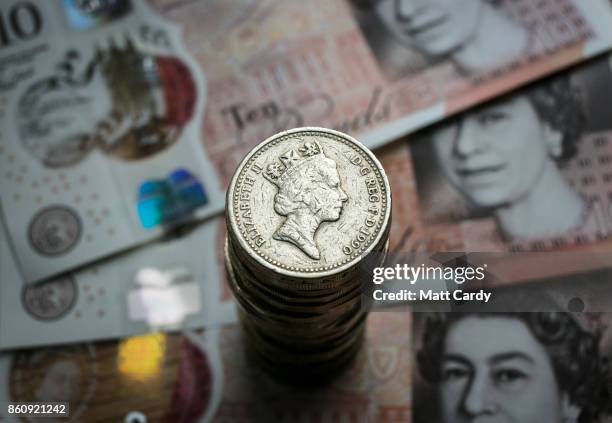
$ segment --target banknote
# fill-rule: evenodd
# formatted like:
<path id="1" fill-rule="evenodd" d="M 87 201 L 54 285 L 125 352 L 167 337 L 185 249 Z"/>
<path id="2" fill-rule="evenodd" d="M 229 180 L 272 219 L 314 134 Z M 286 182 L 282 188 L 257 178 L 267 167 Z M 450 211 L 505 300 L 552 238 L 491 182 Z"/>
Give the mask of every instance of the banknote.
<path id="1" fill-rule="evenodd" d="M 121 421 L 132 413 L 135 423 L 146 421 L 207 422 L 241 422 L 326 421 L 409 422 L 411 412 L 411 373 L 410 369 L 411 317 L 409 313 L 378 313 L 369 317 L 365 344 L 349 369 L 330 384 L 310 389 L 296 388 L 278 382 L 252 363 L 245 353 L 242 333 L 238 325 L 181 334 L 153 334 L 104 343 L 81 344 L 7 353 L 0 356 L 0 416 L 7 418 L 4 402 L 31 401 L 69 401 L 73 420 L 80 421 L 100 420 Z"/>
<path id="2" fill-rule="evenodd" d="M 512 94 L 481 106 L 450 121 L 408 137 L 403 141 L 377 151 L 388 175 L 394 196 L 394 204 L 390 251 L 429 252 L 453 251 L 509 253 L 505 257 L 526 258 L 525 266 L 515 263 L 515 274 L 526 269 L 537 273 L 547 268 L 562 273 L 572 272 L 571 253 L 609 252 L 611 247 L 612 128 L 606 115 L 612 95 L 612 74 L 609 57 L 601 57 L 571 70 L 526 87 Z M 559 261 L 561 255 L 550 255 L 548 261 L 546 251 L 570 254 Z M 532 254 L 515 254 L 541 252 L 535 262 Z"/>
<path id="3" fill-rule="evenodd" d="M 161 17 L 142 0 L 124 0 L 97 2 L 71 0 L 34 3 L 20 0 L 9 0 L 0 5 L 0 91 L 2 95 L 0 110 L 0 180 L 1 208 L 24 279 L 28 283 L 38 281 L 100 258 L 159 237 L 167 227 L 188 220 L 204 218 L 222 210 L 222 191 L 209 159 L 202 148 L 200 123 L 207 98 L 205 75 L 184 47 L 177 27 Z"/>
<path id="4" fill-rule="evenodd" d="M 609 365 L 612 354 L 612 323 L 610 281 L 612 274 L 608 271 L 569 276 L 559 279 L 539 282 L 535 285 L 523 285 L 499 290 L 497 300 L 485 307 L 461 308 L 445 313 L 416 313 L 414 319 L 414 345 L 415 367 L 413 371 L 413 422 L 514 421 L 529 422 L 612 422 L 612 376 Z"/>
<path id="5" fill-rule="evenodd" d="M 138 423 L 161 421 L 170 421 L 179 423 L 208 422 L 221 399 L 223 386 L 222 362 L 219 350 L 218 331 L 213 329 L 203 334 L 186 333 L 178 334 L 152 334 L 127 338 L 115 342 L 78 344 L 40 349 L 23 350 L 0 355 L 0 418 L 4 421 L 47 421 L 67 421 L 67 419 L 20 417 L 7 414 L 7 402 L 68 402 L 70 409 L 70 421 L 80 422 L 103 421 Z"/>
<path id="6" fill-rule="evenodd" d="M 223 328 L 220 333 L 220 350 L 223 361 L 224 381 L 223 396 L 212 421 L 267 421 L 271 422 L 304 421 L 409 422 L 411 413 L 411 332 L 410 327 L 411 317 L 410 313 L 372 313 L 368 318 L 364 345 L 348 370 L 329 384 L 309 389 L 292 387 L 275 381 L 262 371 L 244 352 L 242 345 L 243 336 L 236 326 Z"/>
<path id="7" fill-rule="evenodd" d="M 302 126 L 317 126 L 336 129 L 354 136 L 372 148 L 544 75 L 604 51 L 610 47 L 612 34 L 608 31 L 612 17 L 609 2 L 598 0 L 512 0 L 472 0 L 461 2 L 419 0 L 283 1 L 198 1 L 152 0 L 160 13 L 183 28 L 187 48 L 195 57 L 208 79 L 208 98 L 203 123 L 203 142 L 221 179 L 227 182 L 241 158 L 257 143 L 283 129 Z"/>
<path id="8" fill-rule="evenodd" d="M 114 257 L 37 284 L 24 284 L 5 233 L 0 233 L 0 350 L 114 338 L 155 331 L 175 331 L 188 328 L 209 327 L 237 321 L 233 304 L 225 292 L 225 279 L 222 264 L 218 263 L 213 250 L 218 225 L 214 221 L 195 226 L 185 233 Z"/>

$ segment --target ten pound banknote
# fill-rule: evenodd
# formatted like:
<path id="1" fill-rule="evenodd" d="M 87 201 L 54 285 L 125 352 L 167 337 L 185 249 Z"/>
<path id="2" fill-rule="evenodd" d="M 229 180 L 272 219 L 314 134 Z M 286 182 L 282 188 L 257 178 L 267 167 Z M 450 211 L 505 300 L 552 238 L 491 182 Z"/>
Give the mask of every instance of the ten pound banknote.
<path id="1" fill-rule="evenodd" d="M 538 292 L 513 293 L 504 308 L 491 309 L 476 317 L 470 309 L 455 313 L 417 314 L 398 312 L 375 312 L 368 316 L 365 343 L 349 369 L 328 385 L 310 388 L 292 388 L 278 382 L 260 369 L 243 347 L 243 334 L 237 325 L 207 330 L 202 333 L 154 334 L 109 342 L 23 350 L 0 355 L 0 418 L 7 421 L 19 421 L 5 413 L 7 402 L 38 401 L 69 401 L 72 420 L 207 422 L 294 422 L 298 421 L 345 422 L 458 422 L 469 421 L 572 422 L 609 422 L 612 411 L 612 381 L 607 363 L 612 354 L 612 313 L 606 312 L 606 297 L 590 295 L 595 292 L 609 294 L 609 273 L 596 275 L 590 274 L 557 282 L 550 291 L 558 295 L 546 308 Z M 542 312 L 521 312 L 528 302 Z M 587 287 L 580 292 L 574 292 L 578 281 Z M 568 297 L 559 298 L 561 290 Z M 579 301 L 583 307 L 571 306 Z"/>
<path id="2" fill-rule="evenodd" d="M 25 282 L 40 280 L 158 237 L 164 228 L 177 222 L 206 217 L 222 209 L 222 190 L 201 145 L 200 124 L 206 96 L 205 75 L 183 47 L 178 28 L 165 21 L 141 0 L 121 0 L 104 2 L 64 1 L 35 2 L 23 0 L 8 0 L 0 4 L 0 188 L 2 212 Z"/>
<path id="3" fill-rule="evenodd" d="M 241 158 L 258 142 L 282 129 L 308 125 L 329 127 L 353 134 L 372 148 L 534 79 L 604 51 L 612 46 L 610 5 L 602 0 L 485 1 L 471 0 L 466 2 L 405 0 L 313 1 L 152 1 L 156 14 L 144 0 L 117 0 L 102 2 L 71 0 L 37 3 L 25 0 L 9 0 L 0 5 L 0 117 L 2 124 L 0 151 L 2 210 L 25 282 L 34 282 L 160 236 L 161 228 L 179 221 L 206 216 L 222 208 L 221 191 Z"/>
<path id="4" fill-rule="evenodd" d="M 244 348 L 244 334 L 237 325 L 197 333 L 187 332 L 179 335 L 157 334 L 122 339 L 121 341 L 24 350 L 0 355 L 0 417 L 5 421 L 18 421 L 18 417 L 6 415 L 6 402 L 33 401 L 69 401 L 71 421 L 97 420 L 139 422 L 151 421 L 194 422 L 261 422 L 333 421 L 344 422 L 409 422 L 411 417 L 411 315 L 407 313 L 378 313 L 368 316 L 366 342 L 349 369 L 333 382 L 321 387 L 293 388 L 278 382 L 256 365 Z"/>
<path id="5" fill-rule="evenodd" d="M 394 205 L 390 252 L 397 253 L 451 251 L 477 253 L 501 253 L 487 258 L 506 263 L 505 268 L 513 278 L 502 278 L 505 282 L 569 273 L 609 264 L 610 238 L 612 231 L 612 137 L 609 114 L 612 91 L 612 69 L 609 56 L 602 57 L 526 87 L 413 136 L 377 152 L 388 174 L 394 197 Z"/>
<path id="6" fill-rule="evenodd" d="M 446 313 L 415 313 L 413 323 L 413 365 L 412 378 L 413 422 L 451 423 L 482 421 L 509 421 L 525 423 L 548 422 L 583 422 L 602 423 L 612 421 L 612 377 L 609 364 L 612 357 L 612 314 L 610 310 L 610 269 L 603 271 L 571 275 L 551 280 L 540 280 L 537 284 L 506 287 L 494 293 L 494 299 L 488 304 L 464 303 Z"/>
<path id="7" fill-rule="evenodd" d="M 37 284 L 24 284 L 4 231 L 0 229 L 0 350 L 123 337 L 153 331 L 174 331 L 190 328 L 215 326 L 236 321 L 234 305 L 227 291 L 222 263 L 212 250 L 203 252 L 202 246 L 214 246 L 221 225 L 214 221 L 195 226 L 180 236 L 164 240 L 98 262 L 94 265 L 67 273 Z"/>
<path id="8" fill-rule="evenodd" d="M 608 2 L 597 0 L 511 0 L 433 1 L 429 0 L 281 1 L 191 1 L 153 0 L 161 13 L 184 29 L 186 47 L 195 57 L 208 79 L 208 99 L 203 123 L 204 145 L 222 179 L 228 181 L 240 160 L 254 145 L 281 130 L 303 126 L 316 126 L 336 129 L 354 136 L 372 149 L 407 133 L 556 70 L 578 62 L 610 48 L 612 15 Z"/>

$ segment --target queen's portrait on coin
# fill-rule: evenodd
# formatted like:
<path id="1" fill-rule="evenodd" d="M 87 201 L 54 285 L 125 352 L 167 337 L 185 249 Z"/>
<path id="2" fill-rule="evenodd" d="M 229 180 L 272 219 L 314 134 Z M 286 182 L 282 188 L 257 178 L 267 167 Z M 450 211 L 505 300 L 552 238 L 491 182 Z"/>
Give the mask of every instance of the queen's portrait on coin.
<path id="1" fill-rule="evenodd" d="M 320 260 L 320 251 L 314 239 L 315 233 L 323 222 L 337 221 L 340 217 L 344 204 L 349 198 L 340 185 L 340 179 L 335 160 L 326 157 L 318 142 L 305 141 L 300 147 L 290 150 L 279 157 L 279 161 L 267 165 L 264 176 L 279 189 L 274 198 L 274 210 L 286 219 L 273 235 L 274 239 L 291 243 L 297 247 L 312 259 Z"/>
<path id="2" fill-rule="evenodd" d="M 559 236 L 584 227 L 589 218 L 590 206 L 571 185 L 562 172 L 562 164 L 576 155 L 585 125 L 585 115 L 580 93 L 567 78 L 557 78 L 465 114 L 452 122 L 433 131 L 433 149 L 442 173 L 454 188 L 475 210 L 493 214 L 501 232 L 507 239 L 542 238 Z"/>

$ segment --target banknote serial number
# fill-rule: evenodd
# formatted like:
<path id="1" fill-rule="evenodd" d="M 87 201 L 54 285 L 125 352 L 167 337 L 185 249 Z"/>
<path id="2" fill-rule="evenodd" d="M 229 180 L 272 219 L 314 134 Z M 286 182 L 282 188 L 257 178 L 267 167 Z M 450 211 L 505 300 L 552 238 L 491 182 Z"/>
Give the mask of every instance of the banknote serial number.
<path id="1" fill-rule="evenodd" d="M 69 417 L 69 403 L 65 402 L 17 402 L 15 403 L 8 403 L 7 408 L 7 414 L 16 416 L 37 417 L 45 416 L 48 417 Z"/>

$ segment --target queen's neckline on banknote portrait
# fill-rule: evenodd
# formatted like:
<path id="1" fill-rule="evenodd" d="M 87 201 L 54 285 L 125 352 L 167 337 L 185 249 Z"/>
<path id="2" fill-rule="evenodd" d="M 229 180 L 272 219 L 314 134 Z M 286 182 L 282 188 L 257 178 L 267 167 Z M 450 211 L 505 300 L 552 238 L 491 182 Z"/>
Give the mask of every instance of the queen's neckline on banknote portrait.
<path id="1" fill-rule="evenodd" d="M 315 279 L 340 273 L 356 264 L 361 258 L 377 248 L 389 228 L 391 195 L 387 178 L 378 160 L 356 140 L 339 132 L 322 128 L 305 127 L 279 133 L 267 139 L 246 156 L 236 171 L 227 193 L 227 219 L 233 241 L 265 270 L 291 277 Z"/>

